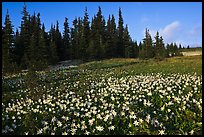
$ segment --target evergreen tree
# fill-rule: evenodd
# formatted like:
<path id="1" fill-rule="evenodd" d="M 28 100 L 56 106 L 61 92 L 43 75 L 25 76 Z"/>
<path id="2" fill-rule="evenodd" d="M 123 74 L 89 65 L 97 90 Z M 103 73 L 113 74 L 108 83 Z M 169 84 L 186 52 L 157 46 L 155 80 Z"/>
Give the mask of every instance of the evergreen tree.
<path id="1" fill-rule="evenodd" d="M 57 21 L 56 25 L 56 29 L 54 34 L 54 38 L 55 44 L 57 48 L 57 56 L 59 57 L 59 61 L 61 61 L 65 60 L 65 53 L 64 48 L 62 42 L 62 38 L 61 34 L 59 30 L 59 22 Z"/>
<path id="2" fill-rule="evenodd" d="M 11 65 L 14 63 L 14 57 L 13 59 L 14 55 L 13 57 L 14 52 L 13 52 L 15 47 L 14 46 L 14 37 L 13 26 L 10 19 L 8 12 L 8 9 L 6 14 L 4 26 L 2 30 L 2 50 L 3 54 L 2 58 L 3 56 L 2 62 L 3 60 L 3 68 L 2 68 L 4 72 L 9 72 L 14 71 L 11 69 L 13 69 Z"/>
<path id="3" fill-rule="evenodd" d="M 96 16 L 94 15 L 93 19 L 92 17 L 91 26 L 90 37 L 89 46 L 87 52 L 89 56 L 89 59 L 94 60 L 92 59 L 96 59 L 97 55 L 98 45 L 95 43 L 97 43 L 97 39 L 96 35 L 98 35 L 96 25 Z"/>
<path id="4" fill-rule="evenodd" d="M 182 47 L 180 43 L 179 45 L 179 49 L 182 49 Z"/>
<path id="5" fill-rule="evenodd" d="M 131 39 L 128 31 L 128 27 L 126 23 L 126 26 L 124 30 L 123 39 L 123 44 L 125 52 L 125 56 L 126 58 L 130 58 L 132 56 L 133 52 L 131 46 Z"/>
<path id="6" fill-rule="evenodd" d="M 155 38 L 156 42 L 155 43 L 155 58 L 160 59 L 164 59 L 164 58 L 166 55 L 165 51 L 166 52 L 164 45 L 163 38 L 161 37 L 159 37 L 159 32 L 157 32 Z"/>
<path id="7" fill-rule="evenodd" d="M 111 23 L 110 14 L 107 22 L 106 37 L 105 50 L 105 54 L 106 58 L 111 58 L 113 53 L 112 54 L 113 48 L 113 42 L 111 34 L 112 36 Z"/>
<path id="8" fill-rule="evenodd" d="M 138 57 L 139 49 L 137 43 L 137 41 L 133 42 L 135 41 L 131 41 L 131 45 L 130 56 L 132 58 L 137 58 Z"/>
<path id="9" fill-rule="evenodd" d="M 84 55 L 84 49 L 85 39 L 83 35 L 83 31 L 82 20 L 79 16 L 78 20 L 78 24 L 77 29 L 78 27 L 77 35 L 78 37 L 77 38 L 79 43 L 78 48 L 79 49 L 77 49 L 79 54 L 78 55 L 78 59 L 83 59 Z"/>
<path id="10" fill-rule="evenodd" d="M 65 55 L 65 59 L 70 59 L 70 53 L 71 55 L 70 50 L 70 34 L 68 22 L 68 18 L 65 18 L 64 26 L 63 39 L 63 46 L 65 53 L 64 57 Z"/>
<path id="11" fill-rule="evenodd" d="M 15 45 L 14 43 L 15 47 L 14 52 L 15 58 L 14 56 L 15 60 L 16 64 L 17 62 L 17 66 L 20 66 L 21 62 L 20 63 L 21 59 L 20 56 L 21 58 L 20 52 L 21 54 L 21 45 L 20 41 L 21 43 L 20 39 L 20 35 L 18 29 L 16 29 L 15 38 Z"/>
<path id="12" fill-rule="evenodd" d="M 104 34 L 105 30 L 105 20 L 103 19 L 102 12 L 100 6 L 99 6 L 95 21 L 96 29 L 96 33 L 95 37 L 96 35 L 95 41 L 96 39 L 95 44 L 97 45 L 96 54 L 96 59 L 100 59 L 104 57 L 105 51 L 104 52 L 105 47 L 104 44 L 105 46 L 104 42 L 105 44 L 104 36 L 105 38 Z"/>
<path id="13" fill-rule="evenodd" d="M 145 38 L 143 40 L 143 48 L 142 49 L 144 53 L 144 58 L 150 58 L 154 57 L 154 53 L 153 48 L 151 34 L 150 36 L 149 30 L 146 29 L 145 34 Z"/>
<path id="14" fill-rule="evenodd" d="M 47 51 L 46 40 L 44 34 L 45 34 L 44 30 L 41 30 L 39 36 L 39 50 L 38 48 L 39 53 L 39 57 L 37 61 L 38 61 L 38 69 L 42 70 L 43 69 L 47 67 L 48 65 L 48 55 Z"/>
<path id="15" fill-rule="evenodd" d="M 29 15 L 27 11 L 27 7 L 26 6 L 24 2 L 24 4 L 23 11 L 21 12 L 23 15 L 21 23 L 20 32 L 20 40 L 21 46 L 20 50 L 21 52 L 19 54 L 21 59 L 20 63 L 21 61 L 21 68 L 23 69 L 27 69 L 28 67 L 29 62 L 27 61 L 29 61 L 28 56 L 28 50 L 30 42 L 30 35 L 29 28 L 30 24 Z"/>
<path id="16" fill-rule="evenodd" d="M 79 57 L 79 46 L 78 31 L 78 21 L 76 17 L 73 21 L 73 28 L 71 30 L 71 40 L 72 50 L 73 56 L 72 54 L 72 59 L 78 59 Z"/>
<path id="17" fill-rule="evenodd" d="M 49 52 L 48 56 L 49 54 L 49 59 L 48 60 L 49 64 L 55 65 L 53 64 L 56 64 L 59 60 L 59 56 L 58 58 L 57 51 L 56 42 L 54 41 L 55 37 L 55 28 L 52 24 L 51 27 L 51 28 L 49 32 Z"/>
<path id="18" fill-rule="evenodd" d="M 112 52 L 111 50 L 112 56 L 110 57 L 117 57 L 117 32 L 115 20 L 114 15 L 112 15 L 111 22 L 111 32 L 112 46 Z"/>
<path id="19" fill-rule="evenodd" d="M 117 53 L 118 57 L 124 57 L 124 53 L 126 52 L 124 50 L 125 48 L 124 49 L 123 38 L 124 29 L 123 24 L 123 20 L 122 15 L 121 8 L 119 8 L 119 14 L 118 29 L 118 36 L 117 49 Z"/>
<path id="20" fill-rule="evenodd" d="M 84 60 L 87 60 L 89 58 L 88 51 L 89 44 L 90 40 L 90 25 L 89 18 L 87 10 L 87 6 L 85 9 L 85 14 L 83 20 L 83 39 L 82 37 L 83 42 L 81 43 L 83 43 L 82 50 L 83 51 L 81 56 L 82 56 L 83 61 Z"/>

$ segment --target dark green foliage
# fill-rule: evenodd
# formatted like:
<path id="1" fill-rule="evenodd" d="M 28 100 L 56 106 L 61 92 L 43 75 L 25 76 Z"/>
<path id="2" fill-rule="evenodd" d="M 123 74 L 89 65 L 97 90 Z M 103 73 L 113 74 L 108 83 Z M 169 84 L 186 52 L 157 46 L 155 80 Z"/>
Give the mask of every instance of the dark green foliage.
<path id="1" fill-rule="evenodd" d="M 4 27 L 2 29 L 2 54 L 3 52 L 2 58 L 2 62 L 3 68 L 2 66 L 2 71 L 6 73 L 7 72 L 12 72 L 16 69 L 14 64 L 17 63 L 13 61 L 15 61 L 14 49 L 15 51 L 14 41 L 14 37 L 13 26 L 10 19 L 8 12 L 8 9 L 7 12 L 5 19 Z"/>
<path id="2" fill-rule="evenodd" d="M 132 52 L 131 42 L 130 44 L 131 40 L 130 35 L 129 34 L 127 24 L 124 30 L 123 38 L 123 42 L 125 54 L 124 56 L 127 58 L 129 58 L 133 55 L 131 55 L 133 51 Z"/>
<path id="3" fill-rule="evenodd" d="M 117 53 L 118 57 L 124 57 L 125 55 L 125 51 L 124 45 L 123 41 L 124 43 L 123 36 L 124 31 L 123 24 L 123 20 L 122 15 L 121 8 L 119 8 L 119 14 L 118 29 L 118 33 L 117 48 Z"/>
<path id="4" fill-rule="evenodd" d="M 143 59 L 153 58 L 154 56 L 154 48 L 152 42 L 153 44 L 151 36 L 148 29 L 146 29 L 145 34 L 145 38 L 143 40 L 142 48 L 141 48 L 139 57 Z"/>
<path id="5" fill-rule="evenodd" d="M 68 22 L 68 18 L 65 18 L 64 26 L 63 39 L 63 52 L 64 56 L 63 54 L 64 58 L 65 59 L 70 59 L 70 52 L 69 54 L 70 48 L 70 35 Z"/>
<path id="6" fill-rule="evenodd" d="M 164 45 L 163 38 L 161 37 L 159 37 L 159 32 L 157 32 L 155 38 L 156 42 L 155 43 L 155 58 L 161 60 L 165 58 L 166 54 L 165 52 L 166 52 Z"/>
<path id="7" fill-rule="evenodd" d="M 51 65 L 55 65 L 58 61 L 62 61 L 70 59 L 79 59 L 85 61 L 119 57 L 126 58 L 138 58 L 145 59 L 152 58 L 163 59 L 164 57 L 180 55 L 177 45 L 175 43 L 167 44 L 166 49 L 164 45 L 163 38 L 157 33 L 155 38 L 156 42 L 154 44 L 148 29 L 145 32 L 145 38 L 137 46 L 137 42 L 132 40 L 129 33 L 127 25 L 123 26 L 124 22 L 123 20 L 121 8 L 119 8 L 118 17 L 119 15 L 117 27 L 116 26 L 114 15 L 108 17 L 107 23 L 99 5 L 97 14 L 89 22 L 89 15 L 88 17 L 87 7 L 85 7 L 84 18 L 77 17 L 72 21 L 73 27 L 69 28 L 68 18 L 65 18 L 64 24 L 64 29 L 62 35 L 59 29 L 59 23 L 57 20 L 56 25 L 51 25 L 51 28 L 49 32 L 45 32 L 45 27 L 40 18 L 40 13 L 30 15 L 27 11 L 26 5 L 24 4 L 22 12 L 22 19 L 19 31 L 17 28 L 14 36 L 13 28 L 7 11 L 7 13 L 4 25 L 2 28 L 2 40 L 3 62 L 3 72 L 10 72 L 22 69 L 35 70 L 41 70 Z M 181 45 L 179 45 L 179 49 L 181 49 Z"/>

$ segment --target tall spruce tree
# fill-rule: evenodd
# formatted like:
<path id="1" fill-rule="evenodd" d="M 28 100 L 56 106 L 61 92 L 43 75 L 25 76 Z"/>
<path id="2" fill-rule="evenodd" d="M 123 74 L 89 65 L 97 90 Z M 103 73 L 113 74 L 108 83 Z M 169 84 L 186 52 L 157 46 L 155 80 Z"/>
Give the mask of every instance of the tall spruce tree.
<path id="1" fill-rule="evenodd" d="M 112 54 L 113 50 L 113 42 L 111 34 L 112 36 L 111 23 L 110 14 L 107 22 L 106 37 L 105 50 L 105 54 L 106 58 L 111 58 L 113 53 Z"/>
<path id="2" fill-rule="evenodd" d="M 105 46 L 104 42 L 105 44 L 104 36 L 105 38 L 104 34 L 105 30 L 105 21 L 102 15 L 102 12 L 100 7 L 99 5 L 98 10 L 95 21 L 96 29 L 96 37 L 95 41 L 96 39 L 95 43 L 97 46 L 96 55 L 96 59 L 100 59 L 104 57 L 105 52 L 104 50 L 105 48 L 104 44 Z"/>
<path id="3" fill-rule="evenodd" d="M 28 67 L 29 62 L 28 55 L 28 50 L 30 42 L 30 38 L 29 25 L 30 25 L 29 14 L 27 11 L 27 8 L 25 3 L 24 3 L 22 14 L 23 15 L 21 23 L 20 32 L 21 49 L 20 50 L 21 52 L 19 54 L 21 59 L 20 63 L 21 61 L 21 68 L 23 69 L 27 69 Z"/>
<path id="4" fill-rule="evenodd" d="M 52 65 L 56 64 L 59 60 L 59 58 L 57 54 L 57 48 L 55 40 L 54 42 L 55 36 L 55 28 L 52 24 L 51 27 L 51 28 L 49 32 L 49 52 L 48 56 L 49 54 L 49 59 L 48 60 L 49 64 L 53 64 Z"/>
<path id="5" fill-rule="evenodd" d="M 63 45 L 65 52 L 65 56 L 64 54 L 65 58 L 66 59 L 70 59 L 70 53 L 71 55 L 70 50 L 70 34 L 68 22 L 68 18 L 65 18 L 64 26 L 63 39 Z"/>
<path id="6" fill-rule="evenodd" d="M 73 56 L 70 58 L 74 59 L 78 59 L 79 57 L 79 46 L 78 31 L 78 21 L 76 17 L 73 21 L 73 28 L 71 28 L 71 39 L 72 53 L 74 53 L 70 56 Z"/>
<path id="7" fill-rule="evenodd" d="M 90 40 L 90 25 L 89 18 L 87 10 L 87 8 L 86 6 L 83 20 L 83 37 L 82 41 L 83 39 L 82 55 L 81 55 L 83 60 L 87 60 L 89 58 L 88 51 L 89 44 Z"/>
<path id="8" fill-rule="evenodd" d="M 56 29 L 54 34 L 54 38 L 55 44 L 57 48 L 57 56 L 59 57 L 59 61 L 61 61 L 65 60 L 65 53 L 64 48 L 62 42 L 62 38 L 61 34 L 59 30 L 59 23 L 57 20 L 56 25 Z"/>
<path id="9" fill-rule="evenodd" d="M 117 30 L 116 26 L 115 19 L 114 15 L 112 13 L 111 24 L 111 32 L 112 46 L 112 53 L 111 51 L 112 55 L 111 57 L 117 57 Z"/>
<path id="10" fill-rule="evenodd" d="M 126 23 L 126 26 L 124 30 L 123 37 L 123 44 L 125 53 L 124 57 L 129 58 L 132 56 L 132 52 L 133 52 L 131 48 L 131 39 L 128 31 L 128 27 Z"/>
<path id="11" fill-rule="evenodd" d="M 14 63 L 14 57 L 13 59 L 14 55 L 13 57 L 14 52 L 13 52 L 15 47 L 14 46 L 14 37 L 13 26 L 10 19 L 8 11 L 8 9 L 6 14 L 4 26 L 2 30 L 2 44 L 3 60 L 2 58 L 3 65 L 2 70 L 3 68 L 3 72 L 9 72 L 14 71 L 11 69 L 13 69 L 11 65 Z"/>
<path id="12" fill-rule="evenodd" d="M 117 29 L 118 33 L 117 50 L 117 53 L 118 57 L 124 57 L 125 55 L 125 50 L 123 40 L 124 27 L 123 26 L 123 21 L 121 8 L 119 8 L 119 15 L 118 26 L 118 31 Z"/>
<path id="13" fill-rule="evenodd" d="M 153 45 L 152 44 L 152 39 L 148 29 L 146 28 L 145 34 L 145 38 L 143 40 L 143 48 L 142 49 L 144 53 L 144 58 L 150 58 L 154 57 Z"/>

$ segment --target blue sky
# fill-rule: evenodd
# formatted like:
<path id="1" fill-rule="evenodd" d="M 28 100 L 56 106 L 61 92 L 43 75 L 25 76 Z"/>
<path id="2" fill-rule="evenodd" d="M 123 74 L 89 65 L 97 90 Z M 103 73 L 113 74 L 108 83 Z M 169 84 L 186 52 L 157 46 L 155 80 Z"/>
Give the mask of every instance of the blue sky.
<path id="1" fill-rule="evenodd" d="M 202 46 L 202 2 L 26 2 L 27 8 L 29 14 L 33 15 L 34 11 L 37 13 L 40 12 L 41 16 L 41 20 L 45 25 L 47 31 L 50 29 L 51 23 L 56 24 L 57 19 L 59 21 L 60 29 L 61 33 L 63 30 L 63 25 L 65 17 L 67 17 L 69 22 L 69 26 L 72 27 L 72 22 L 75 17 L 83 17 L 85 8 L 87 6 L 90 22 L 92 17 L 96 14 L 98 10 L 98 6 L 101 6 L 103 17 L 104 15 L 106 22 L 110 13 L 114 15 L 116 20 L 116 24 L 118 24 L 118 10 L 120 6 L 122 10 L 122 14 L 124 21 L 124 25 L 128 24 L 129 31 L 131 36 L 134 40 L 141 41 L 144 37 L 144 32 L 145 28 L 149 29 L 153 38 L 157 30 L 163 36 L 165 43 L 175 42 L 179 44 L 180 43 L 184 46 L 190 45 L 192 47 L 198 46 Z M 2 24 L 4 23 L 6 11 L 8 9 L 11 20 L 15 31 L 20 25 L 22 15 L 21 12 L 23 8 L 24 2 L 2 2 Z"/>

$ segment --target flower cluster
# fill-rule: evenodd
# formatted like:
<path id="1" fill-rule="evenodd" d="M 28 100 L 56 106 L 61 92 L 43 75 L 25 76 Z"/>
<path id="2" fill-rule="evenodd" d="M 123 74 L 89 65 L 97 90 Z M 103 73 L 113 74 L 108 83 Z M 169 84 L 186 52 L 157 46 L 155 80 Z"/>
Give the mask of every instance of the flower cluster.
<path id="1" fill-rule="evenodd" d="M 18 91 L 7 94 L 3 94 L 2 99 L 2 134 L 23 134 L 28 135 L 33 134 L 56 135 L 73 135 L 78 134 L 83 135 L 110 134 L 151 134 L 156 135 L 189 134 L 202 134 L 202 76 L 186 74 L 150 74 L 130 75 L 118 76 L 112 72 L 98 75 L 89 70 L 77 71 L 68 71 L 62 70 L 50 72 L 46 74 L 42 72 L 38 74 L 42 84 L 35 88 L 33 92 L 44 92 L 35 98 L 31 98 L 31 89 L 25 88 L 23 80 L 15 84 L 19 85 Z M 10 96 L 9 101 L 7 96 Z"/>

